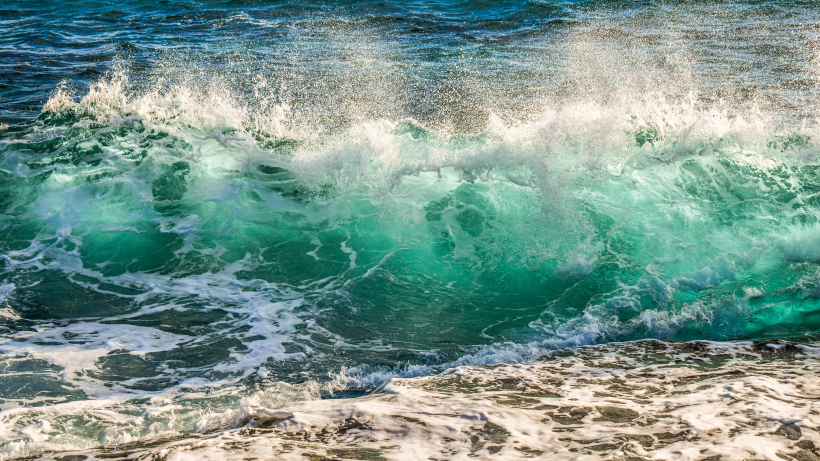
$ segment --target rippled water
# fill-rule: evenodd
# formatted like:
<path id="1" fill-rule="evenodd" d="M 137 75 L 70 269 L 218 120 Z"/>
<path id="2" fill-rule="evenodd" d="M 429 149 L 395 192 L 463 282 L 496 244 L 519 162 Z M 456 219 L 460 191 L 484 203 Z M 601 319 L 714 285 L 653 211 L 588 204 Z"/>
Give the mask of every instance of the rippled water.
<path id="1" fill-rule="evenodd" d="M 820 181 L 817 117 L 820 62 L 816 5 L 811 2 L 467 2 L 377 3 L 138 2 L 65 4 L 13 2 L 0 8 L 0 366 L 0 449 L 5 457 L 159 440 L 235 427 L 256 410 L 272 411 L 300 401 L 363 395 L 395 378 L 429 377 L 456 366 L 531 363 L 567 347 L 649 339 L 730 341 L 814 338 L 820 329 Z"/>

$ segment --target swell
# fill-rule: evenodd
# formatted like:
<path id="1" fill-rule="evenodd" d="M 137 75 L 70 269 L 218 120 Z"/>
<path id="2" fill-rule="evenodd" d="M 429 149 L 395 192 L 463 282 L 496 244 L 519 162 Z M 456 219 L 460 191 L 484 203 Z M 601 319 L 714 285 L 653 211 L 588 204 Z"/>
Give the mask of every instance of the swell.
<path id="1" fill-rule="evenodd" d="M 136 273 L 165 284 L 206 274 L 221 277 L 277 303 L 310 297 L 319 312 L 344 309 L 345 299 L 355 289 L 389 298 L 368 304 L 392 305 L 394 292 L 418 290 L 395 279 L 390 289 L 364 287 L 397 272 L 412 280 L 434 268 L 442 274 L 423 283 L 422 306 L 451 290 L 464 298 L 456 283 L 493 293 L 497 300 L 518 297 L 539 310 L 539 317 L 523 315 L 518 329 L 542 329 L 540 311 L 570 312 L 558 322 L 573 322 L 581 308 L 595 308 L 597 299 L 614 297 L 629 305 L 605 307 L 618 315 L 617 325 L 631 324 L 680 296 L 676 313 L 700 299 L 683 293 L 708 291 L 747 273 L 756 274 L 813 259 L 811 249 L 800 250 L 813 236 L 813 147 L 809 132 L 759 135 L 765 123 L 682 106 L 655 107 L 639 116 L 586 101 L 543 112 L 538 120 L 510 127 L 492 115 L 484 132 L 473 135 L 451 135 L 430 130 L 411 120 L 362 122 L 335 136 L 293 125 L 283 105 L 253 116 L 224 94 L 193 95 L 180 91 L 129 99 L 122 90 L 125 81 L 115 79 L 96 86 L 77 104 L 58 91 L 35 124 L 6 129 L 7 215 L 17 215 L 12 236 L 26 229 L 31 237 L 7 241 L 7 266 L 71 267 L 70 273 L 140 284 Z M 469 316 L 492 309 L 471 300 L 455 310 Z M 569 290 L 583 293 L 567 307 L 560 307 Z M 42 251 L 66 260 L 43 264 Z M 725 338 L 761 333 L 733 331 L 729 325 Z M 159 248 L 155 254 L 139 257 L 146 245 Z M 413 321 L 396 321 L 399 331 Z M 481 327 L 483 339 L 495 337 Z M 518 281 L 506 288 L 504 278 Z M 140 303 L 146 294 L 132 295 Z"/>
<path id="2" fill-rule="evenodd" d="M 247 6 L 220 3 L 84 5 L 16 5 L 2 12 L 0 67 L 11 83 L 2 85 L 0 149 L 0 458 L 175 438 L 184 434 L 271 423 L 289 402 L 306 401 L 301 408 L 355 408 L 361 400 L 328 403 L 327 397 L 352 397 L 464 365 L 517 364 L 475 374 L 498 377 L 569 346 L 627 341 L 625 348 L 603 345 L 604 359 L 647 339 L 728 341 L 813 335 L 820 327 L 818 190 L 816 10 L 790 1 L 646 5 L 633 2 L 498 3 L 468 2 L 387 5 L 358 2 Z M 453 454 L 500 448 L 478 424 L 465 424 Z M 753 419 L 746 413 L 731 416 L 780 449 L 797 450 L 769 433 L 780 410 Z M 682 376 L 700 373 L 696 366 L 674 362 L 692 345 L 673 343 L 665 353 Z M 310 437 L 342 437 L 351 428 L 342 420 L 306 430 Z M 796 352 L 765 345 L 713 345 L 696 362 L 722 361 L 715 347 Z M 657 435 L 678 423 L 667 420 L 641 440 L 652 440 L 658 456 L 670 453 Z M 633 408 L 659 414 L 672 393 Z M 567 421 L 574 413 L 567 408 L 537 416 Z M 721 395 L 690 389 L 712 403 Z M 584 416 L 605 416 L 590 403 Z M 703 441 L 726 442 L 708 430 Z M 410 399 L 407 416 L 424 404 Z M 740 380 L 730 386 L 759 392 Z M 755 367 L 762 355 L 736 367 Z"/>
<path id="3" fill-rule="evenodd" d="M 446 130 L 408 118 L 351 120 L 328 127 L 321 117 L 303 117 L 275 99 L 248 104 L 219 85 L 172 84 L 148 94 L 133 90 L 125 73 L 100 80 L 80 99 L 58 88 L 36 120 L 3 128 L 0 133 L 2 208 L 2 322 L 7 330 L 1 348 L 11 377 L 1 392 L 11 403 L 2 420 L 10 453 L 160 438 L 194 430 L 208 431 L 236 424 L 234 409 L 257 405 L 273 408 L 290 401 L 379 386 L 392 377 L 429 375 L 453 366 L 531 361 L 566 346 L 650 338 L 729 340 L 809 334 L 819 329 L 816 261 L 820 260 L 815 135 L 811 124 L 785 130 L 763 111 L 704 104 L 696 98 L 644 93 L 637 98 L 548 100 L 516 122 L 491 113 L 478 131 Z M 101 408 L 113 412 L 78 435 L 72 425 Z M 40 419 L 48 421 L 71 441 L 37 436 Z"/>

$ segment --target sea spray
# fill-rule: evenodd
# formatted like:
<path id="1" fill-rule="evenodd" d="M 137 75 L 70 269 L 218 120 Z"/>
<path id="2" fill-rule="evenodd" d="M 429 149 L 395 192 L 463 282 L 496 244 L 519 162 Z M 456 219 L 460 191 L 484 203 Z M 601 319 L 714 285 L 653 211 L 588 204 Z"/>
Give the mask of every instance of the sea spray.
<path id="1" fill-rule="evenodd" d="M 117 11 L 97 4 L 24 6 L 4 10 L 3 73 L 0 137 L 0 389 L 0 446 L 7 457 L 129 443 L 141 444 L 232 428 L 272 430 L 289 425 L 296 407 L 319 415 L 360 404 L 327 402 L 434 379 L 438 373 L 479 374 L 489 365 L 497 379 L 568 348 L 651 339 L 733 341 L 809 338 L 818 331 L 817 105 L 815 10 L 794 4 L 651 5 L 592 3 L 337 5 L 163 5 L 122 3 Z M 527 454 L 499 441 L 503 434 L 524 434 L 472 411 L 462 422 L 466 432 L 434 439 L 449 453 L 549 455 L 527 439 Z M 538 417 L 589 424 L 610 413 L 565 408 Z M 369 428 L 329 418 L 302 433 L 360 434 Z M 340 440 L 323 440 L 322 457 L 350 448 Z M 732 415 L 738 426 L 774 416 L 772 405 L 756 417 Z M 711 403 L 743 392 L 709 393 L 688 388 Z M 679 449 L 655 438 L 654 457 Z M 686 345 L 663 343 L 672 364 Z M 708 430 L 688 435 L 724 443 Z M 710 347 L 702 361 L 717 360 L 722 352 Z M 578 371 L 581 380 L 599 372 L 597 366 Z M 565 440 L 563 447 L 581 450 L 583 442 Z M 799 427 L 808 435 L 813 423 L 807 416 Z M 770 420 L 754 431 L 780 430 Z M 776 450 L 798 450 L 778 438 Z M 681 376 L 699 372 L 684 362 Z M 467 405 L 454 395 L 448 404 Z"/>

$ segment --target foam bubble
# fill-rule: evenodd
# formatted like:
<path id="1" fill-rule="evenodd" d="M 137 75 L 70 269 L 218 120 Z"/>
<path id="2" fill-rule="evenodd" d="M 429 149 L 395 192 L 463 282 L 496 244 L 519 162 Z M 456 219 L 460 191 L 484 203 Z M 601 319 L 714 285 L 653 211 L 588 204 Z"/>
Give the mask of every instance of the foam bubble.
<path id="1" fill-rule="evenodd" d="M 819 442 L 813 374 L 818 364 L 813 356 L 802 354 L 813 347 L 777 342 L 775 349 L 764 343 L 666 343 L 646 341 L 571 350 L 529 364 L 455 368 L 437 376 L 391 380 L 378 393 L 353 399 L 299 401 L 276 411 L 250 406 L 230 419 L 231 424 L 243 426 L 206 439 L 177 440 L 152 450 L 184 460 L 193 457 L 232 457 L 239 446 L 244 456 L 332 456 L 400 458 L 467 457 L 577 459 L 580 452 L 590 459 L 606 459 L 612 456 L 675 459 L 699 459 L 704 456 L 738 457 L 763 456 L 773 460 L 786 454 L 812 457 L 815 444 Z M 117 453 L 125 457 L 133 450 L 126 448 Z M 94 451 L 72 452 L 91 456 Z"/>

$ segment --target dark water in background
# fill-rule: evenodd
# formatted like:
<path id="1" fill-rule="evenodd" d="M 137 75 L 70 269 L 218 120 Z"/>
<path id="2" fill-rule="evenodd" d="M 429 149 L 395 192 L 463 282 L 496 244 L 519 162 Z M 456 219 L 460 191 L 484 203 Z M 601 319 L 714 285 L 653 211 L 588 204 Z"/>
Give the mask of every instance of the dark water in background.
<path id="1" fill-rule="evenodd" d="M 231 2 L 7 3 L 0 11 L 0 297 L 2 305 L 1 437 L 6 456 L 149 439 L 231 425 L 237 409 L 372 388 L 392 376 L 423 376 L 455 365 L 529 361 L 560 347 L 648 338 L 730 340 L 810 335 L 820 330 L 820 173 L 815 145 L 820 63 L 816 2 L 470 2 L 336 2 L 332 4 Z"/>

